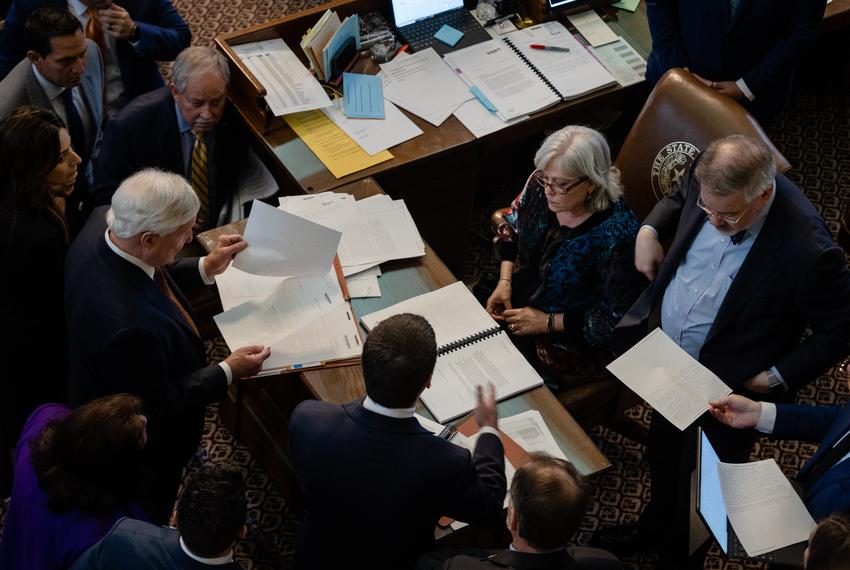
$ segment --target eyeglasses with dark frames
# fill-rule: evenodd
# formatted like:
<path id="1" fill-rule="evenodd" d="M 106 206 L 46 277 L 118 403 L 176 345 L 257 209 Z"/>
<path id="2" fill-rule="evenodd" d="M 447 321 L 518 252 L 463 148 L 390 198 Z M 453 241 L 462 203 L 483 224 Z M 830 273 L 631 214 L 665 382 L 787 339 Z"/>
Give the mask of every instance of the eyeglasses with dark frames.
<path id="1" fill-rule="evenodd" d="M 542 170 L 536 170 L 532 175 L 538 184 L 540 184 L 545 190 L 547 187 L 552 189 L 556 194 L 565 195 L 580 184 L 586 180 L 586 178 L 582 177 L 569 184 L 559 184 L 551 181 L 544 175 Z"/>

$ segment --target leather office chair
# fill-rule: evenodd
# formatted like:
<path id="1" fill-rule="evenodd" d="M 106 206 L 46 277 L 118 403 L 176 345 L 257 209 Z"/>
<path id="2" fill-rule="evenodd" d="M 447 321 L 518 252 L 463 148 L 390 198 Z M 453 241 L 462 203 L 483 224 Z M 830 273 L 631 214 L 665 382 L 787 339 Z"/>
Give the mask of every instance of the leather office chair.
<path id="1" fill-rule="evenodd" d="M 704 85 L 685 69 L 676 68 L 667 72 L 652 91 L 625 140 L 615 162 L 621 173 L 626 199 L 636 213 L 639 220 L 644 219 L 658 201 L 675 188 L 680 178 L 687 172 L 696 156 L 715 139 L 732 134 L 745 134 L 763 140 L 773 152 L 778 172 L 786 172 L 790 167 L 789 162 L 774 146 L 756 121 L 740 105 Z M 582 426 L 587 427 L 599 424 L 614 425 L 619 432 L 641 440 L 646 434 L 631 422 L 623 423 L 623 412 L 641 400 L 617 380 L 607 375 L 589 383 L 562 391 L 557 397 Z M 491 219 L 494 232 L 503 221 L 508 208 L 495 210 Z"/>

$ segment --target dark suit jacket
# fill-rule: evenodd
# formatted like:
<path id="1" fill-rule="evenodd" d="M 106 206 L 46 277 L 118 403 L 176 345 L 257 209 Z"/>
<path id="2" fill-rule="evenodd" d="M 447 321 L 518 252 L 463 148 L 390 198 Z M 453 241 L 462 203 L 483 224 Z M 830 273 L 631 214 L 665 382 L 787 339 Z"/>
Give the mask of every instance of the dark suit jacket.
<path id="1" fill-rule="evenodd" d="M 810 442 L 819 442 L 818 450 L 801 469 L 798 476 L 804 478 L 822 456 L 829 451 L 850 428 L 850 406 L 815 406 L 778 404 L 773 437 L 784 439 L 799 439 Z M 817 521 L 834 512 L 850 513 L 850 461 L 846 460 L 833 466 L 807 490 L 806 503 L 811 514 Z"/>
<path id="2" fill-rule="evenodd" d="M 123 518 L 118 520 L 109 532 L 98 542 L 90 548 L 70 567 L 74 570 L 120 569 L 125 570 L 182 570 L 233 570 L 242 569 L 241 565 L 235 562 L 218 566 L 204 564 L 187 556 L 179 544 L 180 535 L 178 530 L 128 518 Z"/>
<path id="3" fill-rule="evenodd" d="M 743 391 L 742 382 L 775 365 L 791 389 L 796 390 L 827 370 L 850 351 L 850 275 L 845 264 L 843 251 L 836 245 L 821 218 L 805 196 L 783 175 L 776 178 L 776 195 L 763 227 L 723 301 L 699 355 L 699 360 L 736 391 Z M 700 188 L 692 169 L 681 187 L 658 203 L 645 221 L 658 231 L 662 243 L 672 238 L 672 243 L 654 280 L 618 325 L 615 335 L 622 351 L 659 324 L 658 314 L 664 293 L 705 219 L 705 214 L 696 204 Z M 807 325 L 814 333 L 801 343 L 800 339 Z"/>
<path id="4" fill-rule="evenodd" d="M 125 90 L 125 95 L 130 98 L 154 90 L 164 84 L 156 62 L 173 60 L 184 49 L 190 45 L 191 35 L 188 26 L 169 0 L 118 0 L 117 4 L 126 10 L 139 27 L 139 43 L 135 48 L 126 40 L 116 40 L 116 54 Z M 5 26 L 0 36 L 0 77 L 6 75 L 26 54 L 24 27 L 26 20 L 36 9 L 47 6 L 63 9 L 67 8 L 67 0 L 14 0 L 5 22 Z"/>
<path id="5" fill-rule="evenodd" d="M 69 390 L 71 405 L 75 407 L 98 397 L 121 392 L 132 393 L 142 398 L 148 421 L 149 440 L 146 450 L 153 458 L 171 463 L 184 461 L 193 454 L 201 438 L 205 405 L 225 397 L 227 383 L 223 370 L 217 365 L 207 366 L 203 343 L 185 321 L 178 310 L 152 280 L 142 270 L 111 251 L 105 241 L 104 207 L 93 213 L 84 229 L 71 246 L 66 262 L 65 295 L 69 340 L 70 379 Z M 190 310 L 178 284 L 198 288 L 202 286 L 197 266 L 198 258 L 184 258 L 167 268 L 166 276 L 183 306 Z"/>
<path id="6" fill-rule="evenodd" d="M 568 547 L 567 549 L 545 554 L 532 554 L 513 551 L 509 549 L 504 550 L 458 551 L 440 551 L 423 556 L 417 561 L 416 570 L 494 570 L 498 569 L 581 570 L 618 570 L 623 567 L 617 557 L 606 551 L 594 548 L 582 547 Z"/>
<path id="7" fill-rule="evenodd" d="M 742 78 L 755 96 L 755 101 L 742 103 L 760 120 L 768 119 L 787 104 L 792 83 L 794 66 L 816 37 L 824 12 L 825 0 L 740 0 L 734 16 L 730 16 L 730 0 L 647 0 L 647 15 L 653 41 L 653 49 L 647 64 L 647 78 L 653 85 L 671 67 L 685 67 L 711 81 L 735 81 Z"/>
<path id="8" fill-rule="evenodd" d="M 97 160 L 95 186 L 99 203 L 108 203 L 112 195 L 123 180 L 137 171 L 147 167 L 155 167 L 185 176 L 190 155 L 184 160 L 174 100 L 166 87 L 135 99 L 108 123 L 101 152 Z M 244 128 L 232 107 L 228 104 L 225 114 L 215 130 L 215 139 L 209 150 L 210 178 L 209 182 L 211 226 L 217 226 L 216 222 L 222 214 L 229 218 L 232 194 L 236 188 L 240 166 L 247 162 L 250 146 Z"/>
<path id="9" fill-rule="evenodd" d="M 307 400 L 297 407 L 289 422 L 289 451 L 304 492 L 306 508 L 295 561 L 303 568 L 409 568 L 418 556 L 434 548 L 434 529 L 439 518 L 444 515 L 473 524 L 502 524 L 502 509 L 506 486 L 501 439 L 491 434 L 480 437 L 474 454 L 428 432 L 414 418 L 398 419 L 386 417 L 366 410 L 359 399 L 343 406 Z"/>

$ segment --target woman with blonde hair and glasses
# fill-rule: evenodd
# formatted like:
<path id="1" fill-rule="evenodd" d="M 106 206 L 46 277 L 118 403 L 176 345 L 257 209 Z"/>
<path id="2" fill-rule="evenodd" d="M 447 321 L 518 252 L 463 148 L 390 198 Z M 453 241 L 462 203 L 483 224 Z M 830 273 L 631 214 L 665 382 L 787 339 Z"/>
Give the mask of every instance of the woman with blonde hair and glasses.
<path id="1" fill-rule="evenodd" d="M 514 202 L 495 240 L 501 264 L 498 283 L 486 303 L 487 311 L 505 326 L 518 346 L 535 365 L 550 387 L 557 390 L 578 384 L 594 376 L 612 357 L 610 341 L 613 328 L 645 286 L 645 280 L 634 270 L 633 251 L 635 238 L 639 225 L 634 213 L 625 203 L 618 169 L 612 165 L 608 144 L 601 133 L 582 126 L 567 126 L 547 137 L 534 157 L 535 170 Z"/>

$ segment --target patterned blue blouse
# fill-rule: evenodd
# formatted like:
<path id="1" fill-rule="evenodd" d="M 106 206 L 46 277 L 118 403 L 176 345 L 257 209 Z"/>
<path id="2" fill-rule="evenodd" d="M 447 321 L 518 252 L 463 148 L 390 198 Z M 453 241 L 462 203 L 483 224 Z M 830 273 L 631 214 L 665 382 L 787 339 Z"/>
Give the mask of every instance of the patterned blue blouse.
<path id="1" fill-rule="evenodd" d="M 605 211 L 596 212 L 574 229 L 560 225 L 554 213 L 550 212 L 543 188 L 531 177 L 520 195 L 515 199 L 495 241 L 500 259 L 515 261 L 512 302 L 514 307 L 531 306 L 547 313 L 564 313 L 565 334 L 547 335 L 556 344 L 577 344 L 609 352 L 611 331 L 647 283 L 634 267 L 633 254 L 635 239 L 639 225 L 634 213 L 621 199 Z"/>

